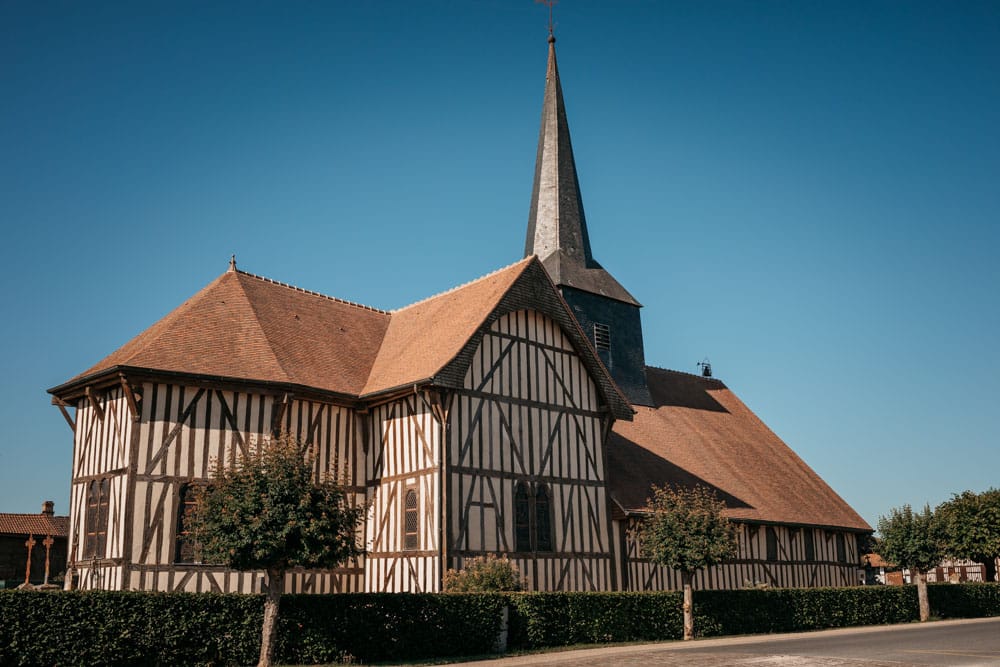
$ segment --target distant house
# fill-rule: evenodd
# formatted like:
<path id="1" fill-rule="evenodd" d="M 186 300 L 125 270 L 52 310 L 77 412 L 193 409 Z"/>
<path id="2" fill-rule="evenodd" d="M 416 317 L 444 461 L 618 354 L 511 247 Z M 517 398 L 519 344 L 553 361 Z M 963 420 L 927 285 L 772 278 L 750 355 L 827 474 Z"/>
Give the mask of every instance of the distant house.
<path id="1" fill-rule="evenodd" d="M 874 585 L 895 583 L 900 585 L 902 582 L 900 578 L 899 581 L 889 581 L 892 574 L 899 574 L 890 572 L 892 566 L 885 561 L 879 554 L 871 553 L 862 556 L 861 561 L 861 570 L 862 574 L 861 581 L 862 585 Z"/>
<path id="2" fill-rule="evenodd" d="M 930 569 L 927 573 L 927 583 L 945 582 L 959 583 L 984 581 L 983 564 L 966 559 L 945 559 L 937 567 Z M 861 566 L 864 574 L 863 581 L 865 585 L 879 584 L 900 585 L 913 583 L 911 572 L 906 568 L 900 569 L 888 563 L 878 554 L 867 554 L 862 557 Z"/>
<path id="3" fill-rule="evenodd" d="M 69 516 L 54 516 L 54 502 L 45 500 L 41 514 L 0 513 L 0 588 L 13 588 L 26 582 L 36 585 L 46 583 L 46 574 L 49 582 L 62 577 L 66 569 L 68 549 Z"/>

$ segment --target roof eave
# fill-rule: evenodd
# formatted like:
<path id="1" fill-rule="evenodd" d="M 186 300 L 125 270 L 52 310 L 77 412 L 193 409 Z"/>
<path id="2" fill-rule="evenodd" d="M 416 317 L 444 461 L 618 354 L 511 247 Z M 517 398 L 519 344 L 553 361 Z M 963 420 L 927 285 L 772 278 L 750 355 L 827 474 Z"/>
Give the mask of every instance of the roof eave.
<path id="1" fill-rule="evenodd" d="M 158 379 L 183 379 L 198 382 L 231 385 L 247 385 L 265 388 L 277 392 L 281 391 L 299 395 L 308 395 L 320 397 L 342 405 L 357 406 L 361 403 L 358 395 L 324 389 L 306 385 L 281 381 L 203 374 L 121 365 L 116 365 L 88 375 L 80 377 L 46 391 L 64 401 L 82 396 L 84 387 L 107 383 L 109 379 L 121 375 L 146 377 Z"/>

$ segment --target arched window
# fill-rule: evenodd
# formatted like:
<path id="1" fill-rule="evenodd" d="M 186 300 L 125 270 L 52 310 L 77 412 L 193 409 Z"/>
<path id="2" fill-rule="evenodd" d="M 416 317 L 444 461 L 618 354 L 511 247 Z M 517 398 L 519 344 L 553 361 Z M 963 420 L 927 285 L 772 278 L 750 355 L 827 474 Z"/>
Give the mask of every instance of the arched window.
<path id="1" fill-rule="evenodd" d="M 549 493 L 546 484 L 539 484 L 536 489 L 535 500 L 535 517 L 536 551 L 552 551 L 552 545 L 550 503 Z"/>
<path id="2" fill-rule="evenodd" d="M 419 524 L 418 495 L 416 488 L 410 488 L 406 490 L 404 498 L 404 523 L 403 546 L 403 550 L 417 550 L 419 542 L 418 536 Z"/>
<path id="3" fill-rule="evenodd" d="M 197 486 L 189 483 L 181 486 L 178 493 L 179 497 L 176 525 L 176 534 L 175 555 L 174 559 L 176 563 L 195 563 L 200 562 L 200 550 L 196 542 L 190 538 L 190 529 L 193 513 L 196 506 L 196 500 Z"/>
<path id="4" fill-rule="evenodd" d="M 85 522 L 84 558 L 103 558 L 105 555 L 108 519 L 110 480 L 106 478 L 98 480 L 92 480 L 88 486 L 87 507 Z"/>
<path id="5" fill-rule="evenodd" d="M 531 517 L 529 498 L 526 482 L 518 482 L 515 487 L 514 502 L 515 518 L 514 516 L 515 536 L 515 550 L 521 552 L 532 551 L 530 533 L 530 515 Z"/>

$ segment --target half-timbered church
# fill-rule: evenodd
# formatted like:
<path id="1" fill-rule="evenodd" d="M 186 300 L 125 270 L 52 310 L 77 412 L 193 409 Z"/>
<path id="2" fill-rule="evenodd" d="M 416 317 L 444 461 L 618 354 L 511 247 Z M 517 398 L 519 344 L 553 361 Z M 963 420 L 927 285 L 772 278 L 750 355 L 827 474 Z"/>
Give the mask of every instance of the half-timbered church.
<path id="1" fill-rule="evenodd" d="M 471 282 L 396 311 L 379 310 L 298 288 L 240 270 L 232 261 L 228 270 L 154 325 L 95 365 L 50 392 L 73 431 L 69 577 L 80 588 L 256 592 L 262 589 L 263 573 L 233 571 L 201 563 L 185 536 L 185 509 L 198 485 L 208 482 L 213 462 L 230 463 L 260 441 L 282 431 L 295 435 L 316 453 L 317 474 L 342 477 L 355 501 L 369 507 L 360 536 L 367 554 L 335 571 L 293 571 L 286 576 L 286 591 L 440 591 L 445 571 L 483 554 L 508 554 L 536 590 L 649 590 L 679 587 L 673 573 L 645 562 L 629 528 L 640 518 L 652 484 L 703 484 L 716 490 L 741 528 L 739 557 L 700 574 L 699 587 L 856 585 L 859 540 L 872 530 L 840 497 L 719 380 L 645 365 L 639 301 L 595 260 L 589 241 L 556 61 L 554 38 L 550 36 L 547 76 L 524 259 Z"/>

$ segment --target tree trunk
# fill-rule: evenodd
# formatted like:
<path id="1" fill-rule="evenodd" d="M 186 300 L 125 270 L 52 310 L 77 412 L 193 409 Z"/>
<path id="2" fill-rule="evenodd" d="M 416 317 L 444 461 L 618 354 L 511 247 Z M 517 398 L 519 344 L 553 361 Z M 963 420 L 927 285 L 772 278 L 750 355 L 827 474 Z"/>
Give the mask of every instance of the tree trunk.
<path id="1" fill-rule="evenodd" d="M 921 570 L 913 568 L 913 573 L 917 586 L 919 614 L 919 620 L 923 622 L 928 620 L 930 615 L 930 611 L 927 591 L 926 574 Z"/>
<path id="2" fill-rule="evenodd" d="M 694 630 L 693 611 L 693 602 L 692 585 L 693 575 L 689 572 L 681 572 L 683 591 L 683 615 L 684 631 L 683 640 L 689 640 L 693 639 Z"/>
<path id="3" fill-rule="evenodd" d="M 272 667 L 274 658 L 276 633 L 280 599 L 283 587 L 284 571 L 277 569 L 267 569 L 268 585 L 265 601 L 260 653 L 258 667 Z"/>

